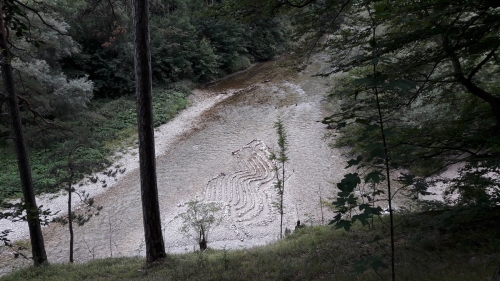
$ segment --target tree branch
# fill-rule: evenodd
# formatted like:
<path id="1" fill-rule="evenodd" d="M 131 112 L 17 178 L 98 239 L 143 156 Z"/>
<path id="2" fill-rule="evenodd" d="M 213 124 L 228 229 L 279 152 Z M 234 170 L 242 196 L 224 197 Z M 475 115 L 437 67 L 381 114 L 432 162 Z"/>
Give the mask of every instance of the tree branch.
<path id="1" fill-rule="evenodd" d="M 494 153 L 492 154 L 477 154 L 483 149 L 479 149 L 475 152 L 461 146 L 456 147 L 452 146 L 438 146 L 426 145 L 416 144 L 410 141 L 407 142 L 400 142 L 400 144 L 405 145 L 416 147 L 431 149 L 439 149 L 440 151 L 430 155 L 424 156 L 421 157 L 424 158 L 432 158 L 440 155 L 445 152 L 450 151 L 459 151 L 465 153 L 467 153 L 476 158 L 495 158 L 499 156 L 499 155 Z"/>
<path id="2" fill-rule="evenodd" d="M 476 73 L 492 58 L 499 47 L 498 46 L 491 50 L 491 51 L 471 72 L 468 76 L 467 79 L 467 80 L 471 81 L 471 80 Z"/>
<path id="3" fill-rule="evenodd" d="M 30 7 L 17 0 L 13 0 L 13 2 L 17 3 L 19 5 L 35 14 L 42 22 L 45 25 L 51 29 L 57 32 L 58 34 L 66 36 L 70 36 L 69 34 L 61 32 L 61 31 L 57 29 L 53 26 L 45 21 L 38 11 L 33 8 Z"/>
<path id="4" fill-rule="evenodd" d="M 296 8 L 302 8 L 310 4 L 315 2 L 315 0 L 307 0 L 304 2 L 299 4 L 295 4 L 288 0 L 284 1 L 278 2 L 277 6 L 279 7 L 286 6 L 290 6 Z"/>
<path id="5" fill-rule="evenodd" d="M 463 85 L 470 93 L 481 99 L 489 104 L 492 110 L 497 122 L 496 126 L 500 126 L 500 98 L 497 97 L 479 87 L 470 80 L 464 77 L 463 70 L 462 66 L 457 55 L 449 46 L 449 41 L 446 36 L 443 40 L 443 46 L 444 50 L 451 60 L 454 71 L 454 75 L 459 83 Z M 493 56 L 495 49 L 489 53 L 487 57 L 490 55 Z M 482 64 L 480 63 L 476 68 Z"/>

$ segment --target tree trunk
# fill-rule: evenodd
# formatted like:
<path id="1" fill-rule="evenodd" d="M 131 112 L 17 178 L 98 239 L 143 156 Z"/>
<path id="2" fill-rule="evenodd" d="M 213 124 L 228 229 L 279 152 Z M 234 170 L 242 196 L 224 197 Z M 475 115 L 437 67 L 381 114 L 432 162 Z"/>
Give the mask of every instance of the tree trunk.
<path id="1" fill-rule="evenodd" d="M 205 236 L 205 232 L 203 226 L 201 226 L 200 230 L 200 234 L 199 241 L 200 251 L 203 251 L 207 249 L 207 241 Z"/>
<path id="2" fill-rule="evenodd" d="M 34 265 L 37 266 L 47 261 L 47 258 L 44 245 L 43 235 L 41 229 L 38 208 L 36 203 L 28 155 L 25 143 L 18 105 L 17 96 L 16 96 L 11 63 L 11 55 L 8 47 L 4 17 L 2 11 L 2 4 L 0 3 L 0 45 L 1 53 L 0 60 L 0 65 L 6 96 L 6 102 L 8 106 L 12 129 L 21 183 L 24 200 L 26 206 L 27 218 L 29 229 Z"/>
<path id="3" fill-rule="evenodd" d="M 152 75 L 150 51 L 150 40 L 148 18 L 149 9 L 147 0 L 133 0 L 134 47 L 135 77 L 137 101 L 137 111 L 139 143 L 140 172 L 141 176 L 141 192 L 147 261 L 151 263 L 166 256 L 161 227 L 161 222 L 158 199 L 156 172 L 154 134 L 152 104 Z"/>
<path id="4" fill-rule="evenodd" d="M 73 224 L 72 207 L 72 183 L 73 173 L 71 170 L 70 174 L 71 173 L 70 179 L 68 185 L 68 224 L 70 236 L 70 240 L 69 261 L 71 263 L 73 263 L 74 259 L 73 260 L 74 246 L 74 239 Z"/>

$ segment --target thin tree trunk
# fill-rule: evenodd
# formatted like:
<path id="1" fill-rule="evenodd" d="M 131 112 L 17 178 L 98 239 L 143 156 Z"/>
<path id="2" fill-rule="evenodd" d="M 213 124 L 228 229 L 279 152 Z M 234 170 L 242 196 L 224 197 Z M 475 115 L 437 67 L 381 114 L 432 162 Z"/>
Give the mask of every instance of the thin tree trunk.
<path id="1" fill-rule="evenodd" d="M 392 281 L 396 281 L 395 268 L 395 247 L 394 224 L 394 217 L 392 205 L 392 194 L 390 174 L 389 159 L 388 151 L 385 132 L 384 127 L 383 119 L 380 105 L 378 89 L 375 85 L 374 90 L 376 99 L 376 103 L 379 117 L 380 129 L 381 134 L 383 142 L 384 152 L 384 159 L 386 175 L 387 185 L 387 192 L 389 209 L 390 227 L 390 233 L 391 249 L 390 253 L 391 261 L 391 271 Z M 374 78 L 376 75 L 376 64 L 373 67 L 373 72 Z M 374 31 L 375 34 L 375 28 Z"/>
<path id="2" fill-rule="evenodd" d="M 73 224 L 72 208 L 72 189 L 73 171 L 71 165 L 70 167 L 70 178 L 68 184 L 68 221 L 70 237 L 70 251 L 69 262 L 73 264 L 74 240 Z"/>
<path id="3" fill-rule="evenodd" d="M 205 234 L 205 230 L 203 226 L 204 225 L 201 225 L 200 230 L 200 234 L 199 241 L 200 251 L 203 251 L 207 249 L 207 240 Z"/>
<path id="4" fill-rule="evenodd" d="M 321 185 L 319 185 L 319 201 L 320 205 L 321 219 L 321 224 L 324 225 L 324 215 L 322 203 L 322 192 Z"/>
<path id="5" fill-rule="evenodd" d="M 108 241 L 110 253 L 110 257 L 113 258 L 113 252 L 112 248 L 113 244 L 112 241 L 113 236 L 111 220 L 111 216 L 112 215 L 108 214 L 108 223 L 109 237 Z"/>
<path id="6" fill-rule="evenodd" d="M 137 102 L 138 134 L 139 134 L 139 150 L 141 182 L 141 192 L 147 261 L 151 263 L 166 256 L 161 227 L 161 222 L 158 199 L 156 171 L 152 102 L 152 75 L 150 51 L 150 39 L 148 19 L 149 8 L 147 0 L 133 0 L 134 43 L 135 47 L 134 59 L 135 65 L 135 75 Z"/>
<path id="7" fill-rule="evenodd" d="M 386 138 L 384 130 L 383 122 L 378 93 L 377 89 L 375 87 L 377 107 L 379 116 L 380 124 L 380 128 L 383 141 L 384 151 L 385 155 L 384 158 L 387 181 L 387 191 L 389 210 L 390 226 L 391 254 L 391 268 L 392 280 L 395 281 L 395 247 L 394 224 L 394 217 L 392 205 L 392 194 L 390 178 L 389 158 L 388 153 Z"/>
<path id="8" fill-rule="evenodd" d="M 380 127 L 380 131 L 382 138 L 384 150 L 384 160 L 386 176 L 387 184 L 387 195 L 389 208 L 390 228 L 390 233 L 391 249 L 390 253 L 391 265 L 391 280 L 394 281 L 396 280 L 395 267 L 395 251 L 394 220 L 394 215 L 392 205 L 392 191 L 391 184 L 389 159 L 387 143 L 384 127 L 384 122 L 381 109 L 378 89 L 377 85 L 374 85 L 373 88 L 376 100 L 376 104 L 379 120 Z M 373 33 L 372 38 L 373 42 L 376 42 L 376 30 L 377 26 L 371 14 L 370 14 L 373 24 Z M 373 73 L 374 81 L 377 77 L 377 63 L 373 63 Z M 374 53 L 372 54 L 378 58 L 379 56 Z"/>
<path id="9" fill-rule="evenodd" d="M 280 221 L 280 237 L 282 240 L 283 236 L 283 218 L 284 212 L 283 207 L 284 209 L 283 202 L 284 193 L 285 175 L 285 165 L 283 160 L 282 167 L 282 184 L 281 188 L 280 205 L 280 216 L 281 214 Z"/>
<path id="10" fill-rule="evenodd" d="M 72 204 L 72 183 L 74 175 L 73 164 L 71 157 L 74 152 L 81 145 L 77 144 L 73 148 L 69 153 L 68 158 L 69 177 L 68 184 L 68 221 L 70 237 L 70 251 L 69 262 L 72 263 L 74 262 L 74 236 L 73 225 Z"/>
<path id="11" fill-rule="evenodd" d="M 2 4 L 0 2 L 0 40 L 1 58 L 0 65 L 6 96 L 6 101 L 8 106 L 10 118 L 12 123 L 12 129 L 22 189 L 27 215 L 34 265 L 37 266 L 47 261 L 47 258 L 44 245 L 43 235 L 41 229 L 38 209 L 36 203 L 27 149 L 26 148 L 19 111 L 12 70 L 11 61 L 11 55 L 8 47 L 4 17 L 2 11 Z"/>

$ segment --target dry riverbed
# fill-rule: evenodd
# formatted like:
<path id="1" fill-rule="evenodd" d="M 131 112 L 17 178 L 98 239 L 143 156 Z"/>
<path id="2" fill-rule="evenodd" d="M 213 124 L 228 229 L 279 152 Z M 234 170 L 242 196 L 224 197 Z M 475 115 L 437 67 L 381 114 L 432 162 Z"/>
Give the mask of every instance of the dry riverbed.
<path id="1" fill-rule="evenodd" d="M 276 194 L 272 186 L 272 172 L 266 155 L 276 147 L 276 133 L 273 125 L 279 115 L 283 119 L 289 142 L 288 178 L 285 184 L 285 204 L 284 227 L 293 229 L 297 220 L 310 224 L 326 223 L 331 214 L 320 206 L 320 199 L 331 197 L 334 192 L 331 182 L 339 180 L 345 172 L 345 161 L 341 150 L 331 150 L 322 138 L 328 129 L 318 121 L 330 113 L 323 98 L 330 87 L 330 78 L 311 77 L 325 66 L 325 58 L 317 54 L 305 70 L 299 72 L 291 71 L 293 62 L 289 59 L 282 59 L 256 64 L 246 71 L 234 74 L 208 86 L 195 90 L 189 98 L 190 106 L 171 121 L 155 130 L 159 197 L 167 253 L 191 251 L 197 247 L 195 240 L 182 234 L 179 230 L 183 222 L 177 215 L 185 210 L 185 203 L 194 200 L 220 202 L 226 212 L 223 222 L 209 236 L 209 247 L 232 249 L 246 248 L 271 243 L 279 237 L 279 216 L 274 206 Z M 82 226 L 75 227 L 75 260 L 81 262 L 96 258 L 144 255 L 144 250 L 137 148 L 131 147 L 114 154 L 114 164 L 105 171 L 93 176 L 98 178 L 94 184 L 89 178 L 78 184 L 77 191 L 86 193 L 95 198 L 94 206 L 102 206 L 102 210 L 88 209 L 83 205 L 75 206 L 80 212 L 99 213 Z M 66 225 L 53 223 L 43 229 L 48 257 L 51 262 L 64 262 L 68 261 L 69 235 Z M 67 207 L 65 193 L 39 196 L 37 203 L 63 216 Z M 27 238 L 27 227 L 23 224 L 1 220 L 0 229 L 12 229 L 11 239 L 21 241 Z M 0 254 L 0 261 L 11 262 L 12 253 L 5 249 Z M 16 242 L 21 245 L 27 242 Z"/>

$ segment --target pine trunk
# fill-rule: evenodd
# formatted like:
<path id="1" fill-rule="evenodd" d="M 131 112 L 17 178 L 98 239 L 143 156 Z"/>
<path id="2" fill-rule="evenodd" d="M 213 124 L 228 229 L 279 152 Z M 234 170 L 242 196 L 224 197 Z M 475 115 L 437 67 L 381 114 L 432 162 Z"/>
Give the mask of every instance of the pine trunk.
<path id="1" fill-rule="evenodd" d="M 147 261 L 150 263 L 166 256 L 161 227 L 161 220 L 158 199 L 155 156 L 155 151 L 152 103 L 152 75 L 150 51 L 150 40 L 148 18 L 149 9 L 147 0 L 133 0 L 134 47 L 135 46 L 134 60 L 135 64 L 135 77 L 137 101 L 137 111 L 139 143 L 140 172 L 141 176 L 141 192 L 143 215 L 143 221 L 145 234 L 146 254 Z"/>
<path id="2" fill-rule="evenodd" d="M 0 65 L 4 86 L 6 102 L 8 107 L 16 153 L 24 201 L 26 205 L 27 219 L 29 229 L 34 265 L 37 266 L 47 261 L 47 258 L 44 245 L 43 235 L 41 229 L 39 215 L 35 197 L 27 149 L 25 143 L 18 105 L 17 96 L 15 92 L 15 88 L 11 63 L 11 55 L 8 47 L 4 17 L 2 11 L 2 6 L 0 3 L 0 41 L 1 57 Z"/>
<path id="3" fill-rule="evenodd" d="M 68 163 L 70 172 L 70 176 L 68 182 L 68 214 L 68 223 L 70 238 L 69 263 L 73 263 L 74 261 L 74 236 L 73 225 L 72 204 L 72 183 L 74 174 L 71 161 L 71 153 L 68 158 Z"/>

